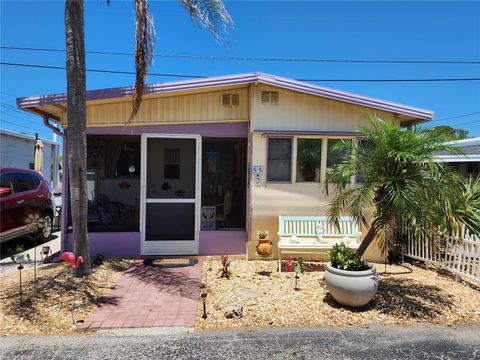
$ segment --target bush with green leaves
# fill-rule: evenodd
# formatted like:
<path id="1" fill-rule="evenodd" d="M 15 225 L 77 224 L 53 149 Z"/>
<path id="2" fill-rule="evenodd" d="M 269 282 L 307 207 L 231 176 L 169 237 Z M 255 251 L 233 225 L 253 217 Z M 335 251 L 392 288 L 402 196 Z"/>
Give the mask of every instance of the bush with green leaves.
<path id="1" fill-rule="evenodd" d="M 332 266 L 336 268 L 341 270 L 358 271 L 364 270 L 368 268 L 363 261 L 358 253 L 347 247 L 343 242 L 339 244 L 335 244 L 329 252 L 330 259 Z"/>
<path id="2" fill-rule="evenodd" d="M 466 179 L 447 164 L 436 160 L 433 153 L 462 154 L 461 149 L 451 144 L 442 129 L 408 128 L 400 128 L 396 121 L 390 120 L 385 121 L 372 114 L 366 116 L 370 126 L 360 129 L 363 139 L 359 141 L 341 141 L 332 146 L 332 151 L 347 154 L 327 175 L 326 182 L 327 193 L 333 192 L 334 197 L 329 206 L 328 214 L 330 221 L 339 228 L 339 218 L 344 215 L 351 216 L 357 224 L 364 226 L 368 231 L 358 250 L 360 256 L 374 240 L 382 250 L 396 250 L 398 242 L 398 234 L 403 226 L 408 227 L 417 238 L 424 237 L 434 242 L 438 241 L 438 234 L 456 235 L 462 231 L 463 225 L 471 234 L 480 235 L 480 179 Z M 360 175 L 361 180 L 351 187 L 351 177 Z"/>

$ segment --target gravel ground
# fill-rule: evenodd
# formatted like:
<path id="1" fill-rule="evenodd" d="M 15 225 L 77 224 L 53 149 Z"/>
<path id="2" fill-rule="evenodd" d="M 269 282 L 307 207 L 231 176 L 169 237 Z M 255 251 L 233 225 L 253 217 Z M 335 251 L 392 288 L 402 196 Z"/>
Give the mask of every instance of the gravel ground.
<path id="1" fill-rule="evenodd" d="M 67 268 L 65 263 L 43 265 L 37 269 L 37 286 L 33 287 L 33 269 L 31 265 L 22 271 L 23 306 L 20 308 L 19 285 L 19 276 L 18 271 L 6 273 L 0 277 L 0 335 L 38 335 L 75 333 L 76 329 L 81 323 L 96 307 L 103 297 L 130 266 L 131 262 L 126 260 L 107 260 L 101 265 L 94 268 L 91 276 L 79 279 L 67 276 Z"/>
<path id="2" fill-rule="evenodd" d="M 480 327 L 417 326 L 404 327 L 394 326 L 376 326 L 369 328 L 354 327 L 331 329 L 318 328 L 312 329 L 305 328 L 273 329 L 247 332 L 239 331 L 206 332 L 189 334 L 137 336 L 133 334 L 129 336 L 103 335 L 89 336 L 7 337 L 0 340 L 0 358 L 5 360 L 28 359 L 119 359 L 226 359 L 230 360 L 295 359 L 392 359 L 480 359 Z"/>
<path id="3" fill-rule="evenodd" d="M 389 265 L 383 275 L 384 265 L 378 265 L 377 271 L 381 272 L 379 290 L 374 300 L 361 309 L 350 309 L 339 306 L 327 291 L 323 280 L 325 263 L 308 263 L 306 272 L 299 277 L 298 290 L 294 290 L 295 284 L 294 273 L 276 272 L 276 261 L 234 261 L 231 265 L 231 275 L 229 279 L 219 277 L 220 262 L 216 260 L 206 260 L 202 270 L 202 281 L 207 287 L 207 319 L 202 319 L 202 304 L 198 306 L 196 330 L 214 330 L 240 328 L 247 329 L 276 326 L 337 326 L 383 324 L 413 324 L 417 323 L 458 324 L 480 323 L 480 291 L 465 284 L 455 282 L 450 277 L 414 266 Z M 224 315 L 224 307 L 234 304 L 243 306 L 243 317 L 227 319 Z"/>

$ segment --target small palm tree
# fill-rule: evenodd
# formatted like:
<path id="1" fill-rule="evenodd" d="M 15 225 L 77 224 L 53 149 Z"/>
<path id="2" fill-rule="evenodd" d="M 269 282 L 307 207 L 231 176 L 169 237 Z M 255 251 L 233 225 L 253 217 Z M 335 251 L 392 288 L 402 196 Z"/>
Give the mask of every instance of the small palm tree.
<path id="1" fill-rule="evenodd" d="M 86 122 L 86 79 L 84 25 L 84 0 L 65 0 L 66 63 L 67 75 L 67 110 L 68 126 L 66 130 L 67 140 L 67 146 L 70 204 L 72 223 L 72 240 L 74 253 L 83 257 L 84 261 L 75 271 L 75 276 L 85 276 L 91 273 L 87 227 L 87 212 L 88 204 L 86 178 L 87 151 Z M 135 65 L 136 69 L 136 77 L 132 100 L 132 110 L 130 118 L 125 120 L 127 125 L 139 111 L 149 67 L 153 59 L 154 41 L 155 36 L 153 18 L 149 10 L 148 0 L 134 0 L 136 17 Z M 206 27 L 218 42 L 223 42 L 226 34 L 234 24 L 225 6 L 221 0 L 180 0 L 181 4 L 186 8 L 196 25 Z"/>
<path id="2" fill-rule="evenodd" d="M 339 216 L 345 214 L 352 216 L 358 223 L 370 228 L 358 251 L 361 256 L 373 240 L 384 250 L 394 248 L 400 224 L 412 229 L 416 235 L 423 235 L 430 239 L 435 238 L 439 231 L 450 233 L 459 232 L 463 223 L 471 233 L 480 234 L 480 180 L 464 180 L 446 164 L 434 160 L 432 153 L 438 151 L 446 151 L 450 153 L 459 153 L 459 149 L 445 143 L 445 137 L 441 131 L 423 129 L 415 127 L 411 129 L 401 129 L 393 122 L 385 121 L 373 115 L 366 115 L 371 127 L 360 129 L 364 138 L 359 142 L 343 141 L 335 145 L 334 150 L 344 151 L 349 155 L 327 175 L 327 193 L 333 189 L 335 197 L 330 204 L 328 214 L 331 222 L 338 224 Z M 350 186 L 351 176 L 356 176 L 359 184 Z"/>

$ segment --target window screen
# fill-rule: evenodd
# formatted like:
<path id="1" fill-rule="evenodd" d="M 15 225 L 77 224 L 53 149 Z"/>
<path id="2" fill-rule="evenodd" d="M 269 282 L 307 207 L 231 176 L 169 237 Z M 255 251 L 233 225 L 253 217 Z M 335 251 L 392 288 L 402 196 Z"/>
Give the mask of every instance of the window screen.
<path id="1" fill-rule="evenodd" d="M 291 164 L 292 138 L 268 138 L 268 160 L 267 177 L 267 181 L 291 181 Z"/>
<path id="2" fill-rule="evenodd" d="M 328 171 L 334 168 L 335 166 L 343 161 L 347 158 L 348 154 L 347 152 L 343 150 L 335 149 L 335 145 L 343 141 L 352 141 L 348 139 L 328 139 L 327 163 L 326 166 Z"/>
<path id="3" fill-rule="evenodd" d="M 322 139 L 297 139 L 297 158 L 296 163 L 297 167 L 296 178 L 296 182 L 320 182 L 321 149 L 322 145 Z"/>

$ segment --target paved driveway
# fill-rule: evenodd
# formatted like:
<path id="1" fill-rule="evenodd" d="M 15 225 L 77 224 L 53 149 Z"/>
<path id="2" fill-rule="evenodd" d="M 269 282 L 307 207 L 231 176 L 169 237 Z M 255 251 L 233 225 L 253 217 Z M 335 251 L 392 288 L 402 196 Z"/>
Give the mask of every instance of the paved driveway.
<path id="1" fill-rule="evenodd" d="M 295 359 L 373 359 L 480 359 L 480 330 L 479 326 L 467 327 L 423 326 L 376 326 L 371 328 L 352 327 L 348 328 L 308 329 L 275 329 L 244 332 L 240 331 L 195 333 L 171 335 L 159 334 L 142 336 L 86 335 L 56 337 L 3 337 L 0 342 L 0 357 L 10 360 L 23 359 L 70 359 L 74 360 L 89 359 L 149 359 L 226 359 L 230 360 Z"/>
<path id="2" fill-rule="evenodd" d="M 194 327 L 198 302 L 202 261 L 193 266 L 174 268 L 162 268 L 150 266 L 144 266 L 142 262 L 138 261 L 121 277 L 116 286 L 89 317 L 79 329 L 81 330 L 92 329 L 125 328 L 182 326 Z"/>

